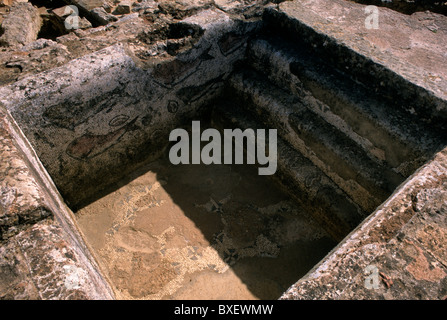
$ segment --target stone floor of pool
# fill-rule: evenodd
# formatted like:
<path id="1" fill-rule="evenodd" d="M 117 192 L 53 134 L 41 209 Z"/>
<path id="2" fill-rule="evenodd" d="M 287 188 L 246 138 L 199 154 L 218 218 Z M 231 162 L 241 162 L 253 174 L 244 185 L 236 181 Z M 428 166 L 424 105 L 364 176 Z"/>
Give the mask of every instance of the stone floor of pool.
<path id="1" fill-rule="evenodd" d="M 268 176 L 259 176 L 256 167 L 248 165 L 171 165 L 167 159 L 161 159 L 146 166 L 121 183 L 110 193 L 80 210 L 76 214 L 78 224 L 111 282 L 118 299 L 277 299 L 291 285 L 304 275 L 336 245 L 335 241 Z"/>

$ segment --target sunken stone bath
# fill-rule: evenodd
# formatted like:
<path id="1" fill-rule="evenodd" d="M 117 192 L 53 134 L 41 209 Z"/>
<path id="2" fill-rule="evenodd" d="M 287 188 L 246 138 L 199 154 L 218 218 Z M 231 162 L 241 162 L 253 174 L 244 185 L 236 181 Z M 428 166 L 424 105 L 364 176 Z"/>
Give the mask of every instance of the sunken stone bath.
<path id="1" fill-rule="evenodd" d="M 159 0 L 139 3 L 132 11 L 123 4 L 108 13 L 102 8 L 75 3 L 95 28 L 74 30 L 50 40 L 42 38 L 13 46 L 17 60 L 7 62 L 0 89 L 0 299 L 441 299 L 447 299 L 447 55 L 447 19 L 443 14 L 427 12 L 403 13 L 379 7 L 379 30 L 365 27 L 365 5 L 343 0 L 247 1 L 178 1 L 174 4 Z M 174 128 L 194 136 L 194 125 L 200 121 L 201 128 L 223 133 L 229 129 L 275 131 L 275 150 L 266 135 L 266 152 L 276 150 L 274 170 L 260 175 L 267 162 L 208 164 L 198 161 L 170 161 L 170 151 L 177 141 L 169 137 Z M 194 160 L 195 147 L 188 152 Z M 5 29 L 9 42 L 14 37 Z"/>

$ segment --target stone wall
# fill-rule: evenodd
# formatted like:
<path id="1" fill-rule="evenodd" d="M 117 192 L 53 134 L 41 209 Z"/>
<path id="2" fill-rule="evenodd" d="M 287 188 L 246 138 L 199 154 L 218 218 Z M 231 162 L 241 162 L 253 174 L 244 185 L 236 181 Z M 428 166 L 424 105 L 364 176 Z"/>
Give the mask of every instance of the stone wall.
<path id="1" fill-rule="evenodd" d="M 134 46 L 120 43 L 71 61 L 60 67 L 16 82 L 0 89 L 0 100 L 17 121 L 52 177 L 64 198 L 73 209 L 95 196 L 101 189 L 132 171 L 138 165 L 159 156 L 168 140 L 169 132 L 193 117 L 200 118 L 203 113 L 202 107 L 220 95 L 223 82 L 232 70 L 234 63 L 244 56 L 247 37 L 259 27 L 259 23 L 232 19 L 220 9 L 209 9 L 187 18 L 174 25 L 180 32 L 196 32 L 200 34 L 192 48 L 175 56 L 144 61 L 138 58 Z"/>
<path id="2" fill-rule="evenodd" d="M 0 170 L 1 174 L 0 185 L 0 299 L 28 300 L 43 299 L 111 299 L 113 294 L 108 284 L 100 273 L 97 265 L 74 224 L 68 209 L 59 198 L 45 171 L 39 167 L 38 160 L 21 135 L 13 120 L 9 117 L 7 111 L 0 107 Z"/>

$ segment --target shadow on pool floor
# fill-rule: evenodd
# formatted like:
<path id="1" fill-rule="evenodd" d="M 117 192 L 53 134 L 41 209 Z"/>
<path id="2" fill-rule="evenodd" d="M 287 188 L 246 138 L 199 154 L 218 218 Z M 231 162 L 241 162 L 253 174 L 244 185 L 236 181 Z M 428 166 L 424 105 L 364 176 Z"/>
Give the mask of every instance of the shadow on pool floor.
<path id="1" fill-rule="evenodd" d="M 76 213 L 78 223 L 87 240 L 96 253 L 120 299 L 277 299 L 291 285 L 304 275 L 336 245 L 323 229 L 269 177 L 258 176 L 256 167 L 248 165 L 186 165 L 174 166 L 166 159 L 161 159 L 144 167 L 119 185 L 112 192 L 83 208 Z"/>

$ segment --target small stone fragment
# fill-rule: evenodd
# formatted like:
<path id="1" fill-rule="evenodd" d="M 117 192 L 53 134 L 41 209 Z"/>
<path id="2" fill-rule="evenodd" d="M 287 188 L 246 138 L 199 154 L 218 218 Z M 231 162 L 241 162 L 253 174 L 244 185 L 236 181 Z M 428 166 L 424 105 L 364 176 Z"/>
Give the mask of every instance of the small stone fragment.
<path id="1" fill-rule="evenodd" d="M 118 20 L 118 18 L 111 14 L 107 13 L 105 9 L 103 7 L 99 7 L 91 10 L 90 13 L 92 13 L 101 24 L 105 25 L 111 22 L 114 22 Z"/>
<path id="2" fill-rule="evenodd" d="M 79 29 L 87 29 L 92 27 L 92 25 L 89 20 L 88 20 L 84 17 L 83 17 L 79 19 L 78 26 Z"/>
<path id="3" fill-rule="evenodd" d="M 71 10 L 69 6 L 63 6 L 65 7 L 57 8 L 52 10 L 53 13 L 60 18 L 65 18 L 72 14 L 72 8 Z"/>
<path id="4" fill-rule="evenodd" d="M 104 0 L 77 0 L 77 4 L 82 7 L 89 11 L 95 8 L 102 7 L 104 3 Z"/>
<path id="5" fill-rule="evenodd" d="M 131 3 L 129 2 L 120 2 L 122 3 L 118 4 L 114 11 L 111 13 L 115 15 L 129 14 L 131 10 Z"/>

